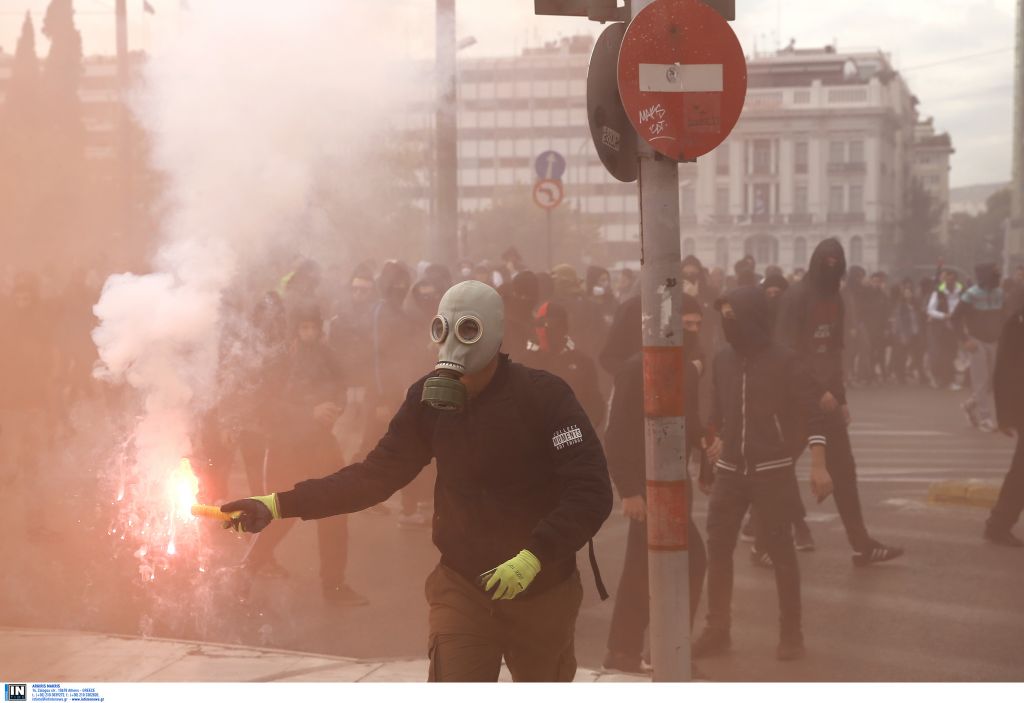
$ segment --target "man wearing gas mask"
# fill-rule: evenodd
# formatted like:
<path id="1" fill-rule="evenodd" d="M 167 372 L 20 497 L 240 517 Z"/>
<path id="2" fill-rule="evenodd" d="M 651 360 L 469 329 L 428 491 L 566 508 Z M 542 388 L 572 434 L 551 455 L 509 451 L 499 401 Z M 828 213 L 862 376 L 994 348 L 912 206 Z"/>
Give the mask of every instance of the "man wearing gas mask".
<path id="1" fill-rule="evenodd" d="M 575 553 L 589 542 L 611 511 L 612 493 L 603 450 L 583 409 L 565 382 L 551 374 L 519 365 L 500 352 L 504 323 L 503 301 L 493 287 L 467 280 L 446 291 L 429 331 L 439 353 L 434 372 L 413 384 L 385 434 L 366 459 L 325 477 L 301 482 L 291 490 L 224 504 L 224 512 L 239 512 L 229 525 L 246 532 L 259 532 L 275 519 L 298 517 L 307 520 L 360 511 L 383 501 L 408 483 L 435 457 L 437 468 L 432 537 L 442 560 L 428 578 L 430 681 L 496 681 L 503 658 L 516 681 L 571 681 L 575 676 L 574 631 L 582 594 Z"/>

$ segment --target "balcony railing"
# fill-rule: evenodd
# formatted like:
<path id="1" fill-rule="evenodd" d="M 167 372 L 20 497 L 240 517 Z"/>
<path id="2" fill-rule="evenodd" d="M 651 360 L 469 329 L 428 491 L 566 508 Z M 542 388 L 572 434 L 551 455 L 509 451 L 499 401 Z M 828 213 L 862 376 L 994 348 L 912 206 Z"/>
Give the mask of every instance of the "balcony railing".
<path id="1" fill-rule="evenodd" d="M 841 175 L 846 174 L 854 174 L 865 173 L 867 169 L 865 161 L 851 161 L 847 162 L 828 162 L 828 173 Z"/>
<path id="2" fill-rule="evenodd" d="M 861 223 L 865 221 L 865 212 L 830 212 L 828 215 L 828 223 Z"/>
<path id="3" fill-rule="evenodd" d="M 792 225 L 809 225 L 813 223 L 813 213 L 805 212 L 803 213 L 793 213 L 788 216 L 788 223 Z"/>
<path id="4" fill-rule="evenodd" d="M 731 225 L 736 222 L 736 218 L 730 214 L 714 214 L 711 218 L 711 223 L 715 225 Z"/>

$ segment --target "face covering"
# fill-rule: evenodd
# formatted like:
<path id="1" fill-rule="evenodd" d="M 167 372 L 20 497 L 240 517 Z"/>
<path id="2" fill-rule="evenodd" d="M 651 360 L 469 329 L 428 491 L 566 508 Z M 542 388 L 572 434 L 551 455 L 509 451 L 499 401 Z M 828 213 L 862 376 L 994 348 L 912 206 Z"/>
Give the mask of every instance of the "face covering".
<path id="1" fill-rule="evenodd" d="M 594 297 L 601 297 L 605 295 L 606 289 L 601 286 L 594 286 L 592 289 L 592 293 Z"/>
<path id="2" fill-rule="evenodd" d="M 501 297 L 493 288 L 477 281 L 470 280 L 458 284 L 449 289 L 440 301 L 437 314 L 431 324 L 431 338 L 438 347 L 438 361 L 435 367 L 437 374 L 427 379 L 423 387 L 422 403 L 439 410 L 456 411 L 465 407 L 468 392 L 460 379 L 463 375 L 481 372 L 494 358 L 502 343 L 504 328 L 504 309 Z"/>
<path id="3" fill-rule="evenodd" d="M 699 333 L 687 330 L 683 330 L 683 347 L 686 360 L 692 360 L 700 357 L 699 340 Z"/>

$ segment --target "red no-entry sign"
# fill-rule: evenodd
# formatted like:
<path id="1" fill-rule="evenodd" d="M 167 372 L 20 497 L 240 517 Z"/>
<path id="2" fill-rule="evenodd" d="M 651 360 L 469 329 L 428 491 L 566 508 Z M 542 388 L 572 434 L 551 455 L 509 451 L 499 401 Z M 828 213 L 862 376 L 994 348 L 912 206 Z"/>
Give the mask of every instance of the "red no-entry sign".
<path id="1" fill-rule="evenodd" d="M 676 161 L 689 161 L 708 153 L 722 143 L 733 129 L 741 114 L 747 91 L 747 72 L 746 61 L 738 38 L 722 15 L 698 0 L 656 0 L 637 15 L 627 29 L 618 60 L 618 86 L 626 112 L 637 133 L 658 152 Z"/>

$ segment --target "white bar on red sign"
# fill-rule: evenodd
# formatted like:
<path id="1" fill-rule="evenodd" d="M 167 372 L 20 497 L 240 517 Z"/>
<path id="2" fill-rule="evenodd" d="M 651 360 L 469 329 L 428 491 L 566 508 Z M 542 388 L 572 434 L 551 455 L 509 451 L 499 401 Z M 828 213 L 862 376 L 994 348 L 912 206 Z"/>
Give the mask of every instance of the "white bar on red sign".
<path id="1" fill-rule="evenodd" d="M 643 92 L 682 93 L 695 92 L 723 92 L 723 64 L 641 64 L 639 66 L 639 89 Z"/>

